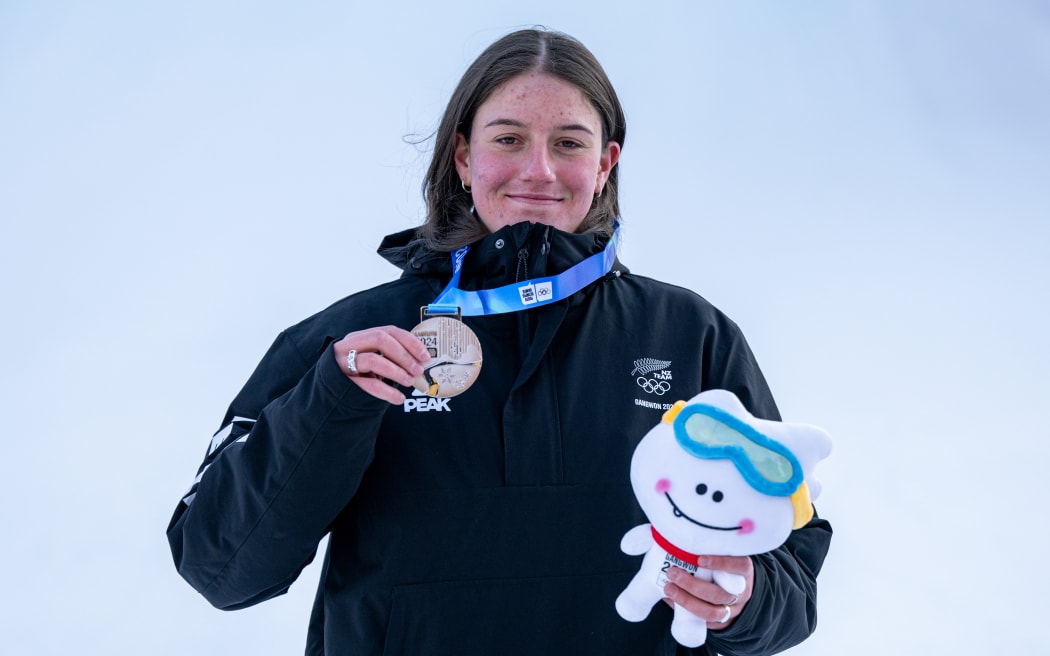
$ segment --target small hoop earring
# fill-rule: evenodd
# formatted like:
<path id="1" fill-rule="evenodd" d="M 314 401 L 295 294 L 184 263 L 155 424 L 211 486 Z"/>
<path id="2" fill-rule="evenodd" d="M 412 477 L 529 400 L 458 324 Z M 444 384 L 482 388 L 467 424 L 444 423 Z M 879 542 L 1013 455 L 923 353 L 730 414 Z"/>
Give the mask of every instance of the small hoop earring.
<path id="1" fill-rule="evenodd" d="M 465 183 L 466 182 L 461 179 L 461 187 L 465 193 L 471 193 L 471 187 L 465 184 Z"/>

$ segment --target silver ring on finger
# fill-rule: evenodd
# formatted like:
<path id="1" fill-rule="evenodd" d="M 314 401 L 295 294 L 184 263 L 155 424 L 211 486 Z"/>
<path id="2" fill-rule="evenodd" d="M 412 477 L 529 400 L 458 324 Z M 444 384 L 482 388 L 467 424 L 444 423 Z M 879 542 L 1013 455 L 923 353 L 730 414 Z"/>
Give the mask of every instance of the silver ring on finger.
<path id="1" fill-rule="evenodd" d="M 740 595 L 739 594 L 735 594 L 733 598 L 727 605 L 730 606 L 737 604 Z"/>
<path id="2" fill-rule="evenodd" d="M 731 615 L 732 611 L 731 607 L 729 605 L 725 605 L 725 615 L 719 621 L 719 623 L 724 623 L 728 621 Z"/>
<path id="3" fill-rule="evenodd" d="M 347 355 L 347 366 L 349 375 L 357 375 L 359 372 L 356 366 L 356 357 L 357 353 L 355 349 L 350 349 Z"/>

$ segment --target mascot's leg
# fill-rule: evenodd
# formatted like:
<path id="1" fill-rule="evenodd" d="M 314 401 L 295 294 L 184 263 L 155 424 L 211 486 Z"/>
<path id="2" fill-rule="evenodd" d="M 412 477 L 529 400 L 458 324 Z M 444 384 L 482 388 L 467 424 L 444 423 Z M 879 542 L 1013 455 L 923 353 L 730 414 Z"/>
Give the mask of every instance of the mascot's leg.
<path id="1" fill-rule="evenodd" d="M 692 614 L 677 604 L 674 608 L 674 616 L 672 621 L 671 630 L 672 635 L 679 644 L 688 647 L 698 647 L 706 641 L 706 621 Z"/>
<path id="2" fill-rule="evenodd" d="M 646 555 L 638 572 L 616 600 L 615 605 L 617 611 L 622 618 L 628 621 L 637 622 L 644 620 L 649 614 L 653 606 L 663 598 L 663 585 L 660 581 L 666 580 L 661 570 L 664 560 L 664 553 L 658 548 L 650 550 Z"/>
<path id="3" fill-rule="evenodd" d="M 680 606 L 675 604 L 671 630 L 672 635 L 679 644 L 688 647 L 698 647 L 706 641 L 706 621 L 692 614 Z M 709 569 L 697 568 L 692 575 L 706 581 L 712 581 L 714 573 Z"/>

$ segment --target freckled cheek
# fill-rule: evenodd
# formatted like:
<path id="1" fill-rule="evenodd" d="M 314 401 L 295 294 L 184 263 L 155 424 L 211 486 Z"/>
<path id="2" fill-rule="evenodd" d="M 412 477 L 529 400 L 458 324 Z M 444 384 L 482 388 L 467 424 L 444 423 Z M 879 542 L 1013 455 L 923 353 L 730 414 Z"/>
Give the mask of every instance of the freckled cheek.
<path id="1" fill-rule="evenodd" d="M 496 156 L 490 153 L 483 153 L 474 157 L 471 163 L 472 177 L 479 183 L 492 186 L 498 185 L 513 177 L 515 173 L 515 167 L 513 161 Z"/>
<path id="2" fill-rule="evenodd" d="M 669 479 L 661 478 L 656 482 L 655 489 L 658 494 L 664 494 L 670 491 L 671 487 L 671 483 Z"/>
<path id="3" fill-rule="evenodd" d="M 492 189 L 499 186 L 503 178 L 498 169 L 490 166 L 480 167 L 475 169 L 474 181 L 473 186 L 485 189 Z"/>
<path id="4" fill-rule="evenodd" d="M 587 168 L 586 169 L 578 168 L 565 175 L 561 179 L 562 183 L 573 192 L 574 196 L 589 200 L 593 195 L 597 180 L 597 167 L 596 163 L 593 169 Z"/>

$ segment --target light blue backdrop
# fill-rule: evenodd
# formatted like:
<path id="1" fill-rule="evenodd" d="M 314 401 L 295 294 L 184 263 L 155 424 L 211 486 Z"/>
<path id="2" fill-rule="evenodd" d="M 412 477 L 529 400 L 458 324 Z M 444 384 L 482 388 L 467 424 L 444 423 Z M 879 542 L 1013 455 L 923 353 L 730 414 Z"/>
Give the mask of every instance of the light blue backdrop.
<path id="1" fill-rule="evenodd" d="M 5 653 L 70 654 L 301 653 L 318 567 L 312 566 L 287 596 L 235 614 L 215 611 L 176 576 L 163 532 L 229 402 L 278 331 L 344 295 L 397 275 L 373 253 L 382 235 L 421 221 L 419 185 L 428 154 L 402 138 L 429 134 L 463 68 L 487 44 L 510 29 L 538 23 L 573 33 L 602 59 L 628 111 L 628 136 L 621 161 L 625 223 L 623 259 L 633 271 L 693 288 L 730 314 L 748 334 L 787 419 L 824 425 L 836 438 L 836 452 L 821 467 L 825 493 L 818 508 L 835 523 L 836 537 L 821 580 L 820 629 L 792 654 L 1046 653 L 1047 513 L 1050 214 L 1050 8 L 1045 1 L 533 2 L 520 8 L 496 8 L 492 2 L 7 2 L 0 4 L 0 342 L 0 412 L 4 596 L 0 638 Z"/>

